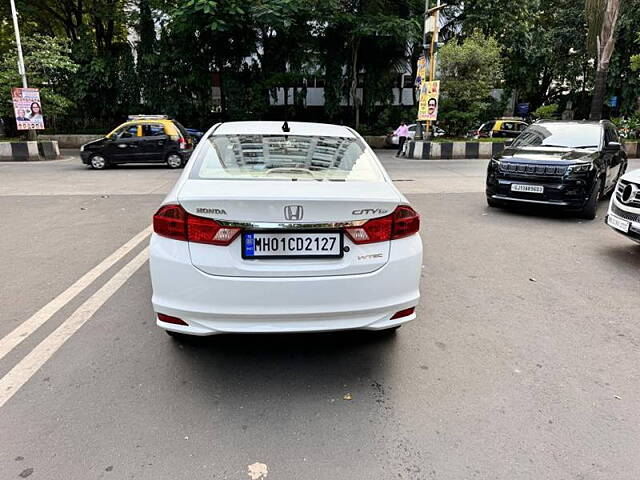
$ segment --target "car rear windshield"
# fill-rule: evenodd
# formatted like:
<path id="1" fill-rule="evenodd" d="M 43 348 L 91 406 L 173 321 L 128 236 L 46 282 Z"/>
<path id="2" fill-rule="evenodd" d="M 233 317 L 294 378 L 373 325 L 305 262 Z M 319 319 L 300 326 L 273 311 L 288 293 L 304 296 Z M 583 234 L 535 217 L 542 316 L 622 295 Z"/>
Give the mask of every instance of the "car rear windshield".
<path id="1" fill-rule="evenodd" d="M 202 179 L 250 179 L 273 180 L 328 181 L 345 181 L 378 182 L 384 179 L 376 161 L 360 140 L 356 138 L 339 137 L 281 135 L 213 135 L 203 141 L 191 172 L 191 178 Z"/>
<path id="2" fill-rule="evenodd" d="M 513 143 L 511 147 L 525 147 L 529 146 L 546 147 L 589 148 L 598 148 L 600 142 L 601 128 L 599 124 L 566 124 L 542 123 L 529 126 Z"/>

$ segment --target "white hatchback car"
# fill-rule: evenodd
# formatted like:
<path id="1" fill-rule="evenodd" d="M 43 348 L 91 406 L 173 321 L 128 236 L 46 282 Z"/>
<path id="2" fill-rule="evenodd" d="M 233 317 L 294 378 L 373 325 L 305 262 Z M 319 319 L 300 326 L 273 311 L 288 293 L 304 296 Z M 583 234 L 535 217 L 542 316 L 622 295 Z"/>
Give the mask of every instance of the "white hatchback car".
<path id="1" fill-rule="evenodd" d="M 640 243 L 640 169 L 626 173 L 619 179 L 610 201 L 608 213 L 605 218 L 605 222 L 616 231 L 635 241 Z"/>
<path id="2" fill-rule="evenodd" d="M 395 187 L 372 150 L 354 130 L 343 126 L 311 123 L 231 122 L 214 125 L 204 136 L 176 184 L 154 216 L 150 252 L 150 266 L 157 325 L 173 334 L 208 335 L 220 333 L 312 332 L 351 329 L 385 330 L 395 328 L 416 317 L 422 261 L 422 242 L 419 235 L 419 216 Z"/>

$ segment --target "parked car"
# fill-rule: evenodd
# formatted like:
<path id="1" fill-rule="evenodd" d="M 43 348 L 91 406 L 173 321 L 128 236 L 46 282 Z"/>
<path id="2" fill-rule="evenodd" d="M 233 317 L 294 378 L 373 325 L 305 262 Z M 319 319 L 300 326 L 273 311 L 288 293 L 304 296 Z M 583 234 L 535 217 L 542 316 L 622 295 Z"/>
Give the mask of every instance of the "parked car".
<path id="1" fill-rule="evenodd" d="M 390 132 L 385 139 L 385 145 L 390 148 L 397 147 L 399 143 L 399 137 Z M 436 126 L 432 126 L 432 135 L 435 137 L 443 137 L 446 133 L 444 130 Z M 408 139 L 413 140 L 415 137 L 417 124 L 408 124 L 409 135 Z"/>
<path id="2" fill-rule="evenodd" d="M 639 243 L 640 243 L 640 169 L 625 174 L 618 181 L 614 194 L 611 198 L 607 215 L 604 222 L 617 232 Z"/>
<path id="3" fill-rule="evenodd" d="M 523 130 L 527 128 L 528 123 L 518 119 L 513 119 L 505 118 L 491 121 L 484 123 L 477 129 L 470 131 L 467 136 L 474 139 L 485 138 L 516 138 Z"/>
<path id="4" fill-rule="evenodd" d="M 489 206 L 494 207 L 517 203 L 523 204 L 550 205 L 575 210 L 584 218 L 591 219 L 595 218 L 598 200 L 613 190 L 619 177 L 623 175 L 627 167 L 628 161 L 614 125 L 608 121 L 593 122 L 589 121 L 554 121 L 538 121 L 529 127 L 509 146 L 489 162 L 486 183 L 486 195 Z"/>
<path id="5" fill-rule="evenodd" d="M 418 234 L 420 217 L 393 184 L 375 154 L 358 133 L 348 127 L 313 123 L 247 122 L 219 123 L 197 146 L 191 161 L 153 218 L 153 232 L 150 245 L 150 269 L 153 293 L 152 304 L 157 316 L 157 325 L 171 334 L 208 335 L 226 332 L 256 333 L 329 331 L 350 329 L 389 330 L 416 318 L 422 260 L 422 242 Z"/>
<path id="6" fill-rule="evenodd" d="M 193 140 L 187 131 L 180 123 L 165 116 L 150 115 L 148 116 L 133 116 L 126 122 L 119 126 L 102 138 L 85 144 L 80 148 L 82 162 L 96 169 L 100 170 L 116 164 L 135 163 L 165 163 L 171 168 L 179 168 L 185 165 L 193 150 Z"/>
<path id="7" fill-rule="evenodd" d="M 193 141 L 194 147 L 201 140 L 205 133 L 201 131 L 196 129 L 190 128 L 185 128 L 191 137 Z"/>

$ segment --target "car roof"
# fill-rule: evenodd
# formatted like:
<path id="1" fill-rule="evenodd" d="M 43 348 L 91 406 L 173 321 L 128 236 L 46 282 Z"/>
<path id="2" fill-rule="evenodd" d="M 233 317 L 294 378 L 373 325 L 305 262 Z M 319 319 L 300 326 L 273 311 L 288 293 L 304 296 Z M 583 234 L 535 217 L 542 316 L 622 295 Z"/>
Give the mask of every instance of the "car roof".
<path id="1" fill-rule="evenodd" d="M 288 122 L 289 132 L 283 132 L 283 121 L 238 121 L 236 122 L 226 122 L 221 124 L 211 133 L 214 135 L 282 135 L 319 136 L 340 137 L 355 138 L 356 136 L 352 130 L 345 126 L 321 123 L 301 122 Z"/>
<path id="2" fill-rule="evenodd" d="M 132 125 L 147 124 L 160 124 L 169 127 L 170 134 L 174 134 L 178 133 L 176 129 L 175 121 L 170 119 L 143 119 L 137 120 L 129 120 L 119 125 L 106 135 L 109 136 L 113 134 L 118 130 L 123 127 Z"/>

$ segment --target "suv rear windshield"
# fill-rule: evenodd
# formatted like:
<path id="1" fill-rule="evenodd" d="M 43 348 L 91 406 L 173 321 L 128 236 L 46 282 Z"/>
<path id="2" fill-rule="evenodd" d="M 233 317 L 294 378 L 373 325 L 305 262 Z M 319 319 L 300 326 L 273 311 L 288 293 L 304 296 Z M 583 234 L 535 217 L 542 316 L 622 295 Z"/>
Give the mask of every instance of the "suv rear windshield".
<path id="1" fill-rule="evenodd" d="M 375 160 L 359 139 L 346 137 L 301 136 L 291 135 L 211 135 L 201 146 L 191 173 L 191 178 L 200 179 L 241 179 L 323 181 L 349 181 L 372 182 L 383 181 L 383 176 Z"/>
<path id="2" fill-rule="evenodd" d="M 598 148 L 600 143 L 601 129 L 600 124 L 580 124 L 542 123 L 529 126 L 511 145 L 516 148 L 529 146 L 548 147 L 585 148 Z"/>

